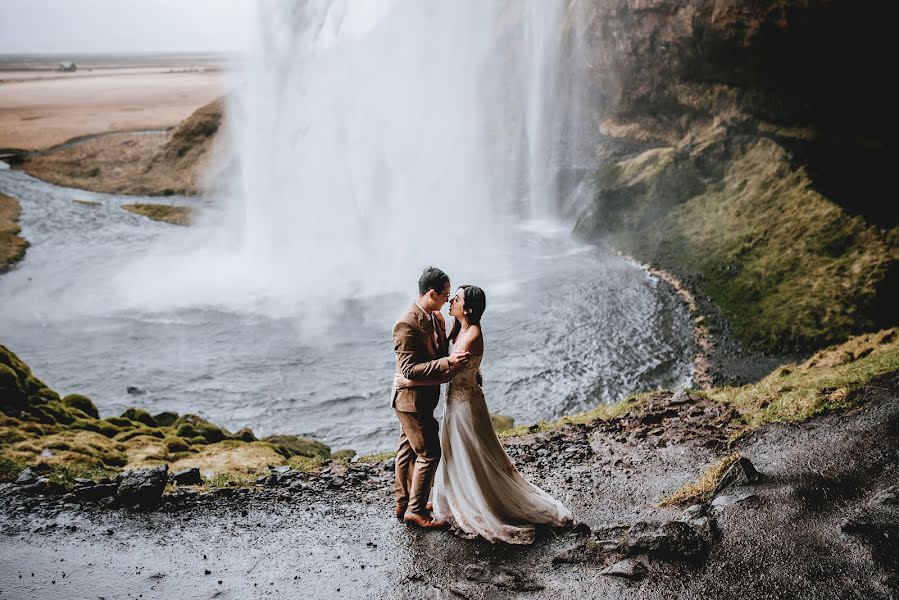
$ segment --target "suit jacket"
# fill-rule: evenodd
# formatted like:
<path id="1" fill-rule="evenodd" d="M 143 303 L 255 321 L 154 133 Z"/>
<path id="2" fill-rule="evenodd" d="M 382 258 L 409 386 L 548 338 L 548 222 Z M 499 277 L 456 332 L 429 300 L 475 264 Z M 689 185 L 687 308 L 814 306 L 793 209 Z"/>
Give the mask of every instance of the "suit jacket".
<path id="1" fill-rule="evenodd" d="M 445 331 L 439 326 L 435 328 L 431 317 L 414 303 L 393 326 L 393 338 L 396 357 L 396 372 L 411 380 L 443 376 L 449 372 L 448 347 Z M 393 389 L 391 406 L 399 411 L 406 412 L 433 411 L 438 404 L 440 385 Z"/>

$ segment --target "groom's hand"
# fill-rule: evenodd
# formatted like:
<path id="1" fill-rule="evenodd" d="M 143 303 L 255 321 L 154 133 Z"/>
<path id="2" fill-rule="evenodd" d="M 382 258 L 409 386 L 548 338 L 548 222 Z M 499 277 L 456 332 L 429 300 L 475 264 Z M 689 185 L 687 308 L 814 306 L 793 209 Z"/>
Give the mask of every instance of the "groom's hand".
<path id="1" fill-rule="evenodd" d="M 462 351 L 460 352 L 455 352 L 447 358 L 451 369 L 462 365 L 468 361 L 470 356 L 470 353 L 466 351 Z"/>

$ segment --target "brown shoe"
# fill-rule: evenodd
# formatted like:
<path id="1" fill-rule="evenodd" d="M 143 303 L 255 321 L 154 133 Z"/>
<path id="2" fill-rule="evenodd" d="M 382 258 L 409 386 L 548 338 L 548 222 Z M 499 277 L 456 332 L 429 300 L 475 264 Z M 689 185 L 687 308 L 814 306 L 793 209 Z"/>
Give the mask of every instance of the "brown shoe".
<path id="1" fill-rule="evenodd" d="M 407 504 L 397 504 L 395 508 L 395 514 L 397 519 L 402 521 L 406 512 Z"/>
<path id="2" fill-rule="evenodd" d="M 435 519 L 429 514 L 407 512 L 404 517 L 404 523 L 412 525 L 416 525 L 422 528 L 429 529 L 437 529 L 447 527 L 447 522 Z"/>

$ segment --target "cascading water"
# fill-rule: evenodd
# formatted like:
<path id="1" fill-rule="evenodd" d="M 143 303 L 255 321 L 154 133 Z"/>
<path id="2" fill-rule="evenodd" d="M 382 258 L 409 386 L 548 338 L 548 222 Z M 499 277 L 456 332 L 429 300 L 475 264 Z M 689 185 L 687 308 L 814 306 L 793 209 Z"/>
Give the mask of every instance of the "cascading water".
<path id="1" fill-rule="evenodd" d="M 571 111 L 559 103 L 557 82 L 566 65 L 560 62 L 567 1 L 440 2 L 315 0 L 306 2 L 267 2 L 260 7 L 258 45 L 232 112 L 241 157 L 233 223 L 237 225 L 247 263 L 272 274 L 268 290 L 292 279 L 303 280 L 301 295 L 314 300 L 410 288 L 410 280 L 426 262 L 472 278 L 493 280 L 509 256 L 509 218 L 549 219 L 556 216 L 551 183 L 560 166 L 561 123 Z"/>
<path id="2" fill-rule="evenodd" d="M 397 314 L 411 303 L 421 267 L 433 263 L 447 271 L 455 284 L 476 283 L 487 291 L 485 383 L 490 409 L 526 423 L 592 407 L 635 391 L 684 384 L 690 377 L 689 321 L 669 292 L 631 262 L 571 241 L 564 221 L 577 179 L 593 169 L 596 122 L 589 84 L 589 49 L 583 29 L 587 0 L 434 0 L 271 0 L 259 3 L 257 47 L 248 61 L 243 84 L 230 96 L 228 128 L 236 158 L 225 196 L 205 200 L 203 222 L 187 229 L 151 222 L 117 208 L 129 199 L 50 186 L 15 170 L 0 171 L 0 190 L 21 200 L 23 234 L 32 244 L 21 267 L 0 277 L 3 342 L 20 354 L 53 389 L 90 395 L 105 416 L 135 404 L 154 411 L 194 412 L 234 430 L 250 425 L 257 434 L 300 433 L 363 452 L 391 447 L 397 426 L 388 404 L 394 359 L 389 331 Z M 129 385 L 146 392 L 136 399 L 125 391 Z M 95 199 L 100 208 L 76 203 L 72 199 Z"/>

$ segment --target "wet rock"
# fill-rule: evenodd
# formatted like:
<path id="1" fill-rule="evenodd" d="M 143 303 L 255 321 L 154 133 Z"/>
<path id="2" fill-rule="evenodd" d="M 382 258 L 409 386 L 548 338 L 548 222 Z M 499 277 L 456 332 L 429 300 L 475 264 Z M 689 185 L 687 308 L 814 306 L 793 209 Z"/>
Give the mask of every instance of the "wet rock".
<path id="1" fill-rule="evenodd" d="M 536 582 L 519 570 L 507 566 L 493 567 L 477 564 L 469 564 L 462 569 L 466 580 L 491 584 L 503 588 L 518 591 L 536 591 L 544 589 L 543 585 Z"/>
<path id="2" fill-rule="evenodd" d="M 98 484 L 96 485 L 86 485 L 74 488 L 73 493 L 78 500 L 84 502 L 97 502 L 103 499 L 115 496 L 118 488 L 118 484 Z"/>
<path id="3" fill-rule="evenodd" d="M 756 494 L 748 493 L 742 493 L 741 494 L 717 496 L 711 503 L 712 507 L 721 508 L 759 498 Z"/>
<path id="4" fill-rule="evenodd" d="M 686 389 L 678 389 L 673 395 L 668 402 L 673 405 L 680 405 L 693 402 L 695 400 Z"/>
<path id="5" fill-rule="evenodd" d="M 168 479 L 168 464 L 155 467 L 125 472 L 120 477 L 116 498 L 123 506 L 135 506 L 148 507 L 158 505 Z"/>
<path id="6" fill-rule="evenodd" d="M 630 580 L 639 580 L 645 577 L 648 571 L 646 564 L 640 560 L 634 559 L 624 559 L 608 566 L 600 571 L 601 575 L 624 578 Z"/>
<path id="7" fill-rule="evenodd" d="M 182 470 L 175 473 L 170 476 L 170 479 L 174 482 L 180 485 L 198 485 L 202 483 L 202 477 L 199 468 L 194 467 Z"/>
<path id="8" fill-rule="evenodd" d="M 25 485 L 34 484 L 37 480 L 37 475 L 33 471 L 31 467 L 27 467 L 19 473 L 15 483 L 19 485 Z"/>
<path id="9" fill-rule="evenodd" d="M 126 392 L 130 395 L 145 395 L 146 391 L 138 387 L 134 386 L 129 386 L 126 388 Z"/>
<path id="10" fill-rule="evenodd" d="M 627 556 L 632 556 L 640 554 L 649 554 L 666 559 L 691 560 L 701 558 L 707 555 L 710 548 L 711 540 L 707 538 L 704 532 L 689 523 L 681 521 L 671 521 L 660 525 L 646 522 L 638 522 L 628 531 L 622 543 L 623 553 Z"/>
<path id="11" fill-rule="evenodd" d="M 762 474 L 757 471 L 749 459 L 741 456 L 738 460 L 731 464 L 725 472 L 714 491 L 715 496 L 727 489 L 743 485 L 750 485 L 755 484 L 763 479 Z"/>

